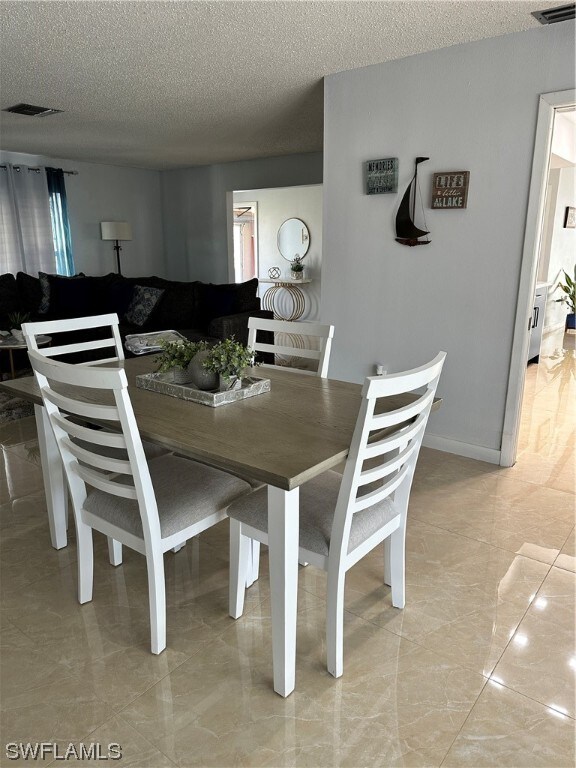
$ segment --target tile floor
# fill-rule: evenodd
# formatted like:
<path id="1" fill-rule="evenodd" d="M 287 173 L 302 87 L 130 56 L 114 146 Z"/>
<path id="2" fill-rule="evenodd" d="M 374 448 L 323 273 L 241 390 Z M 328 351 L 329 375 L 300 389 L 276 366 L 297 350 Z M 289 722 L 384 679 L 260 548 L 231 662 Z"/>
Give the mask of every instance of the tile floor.
<path id="1" fill-rule="evenodd" d="M 58 552 L 50 548 L 33 420 L 28 419 L 0 428 L 0 462 L 2 729 L 1 766 L 18 764 L 5 756 L 6 742 L 52 742 L 64 753 L 69 744 L 120 744 L 123 766 L 377 766 L 539 766 L 574 766 L 575 705 L 574 684 L 575 527 L 576 363 L 573 337 L 548 338 L 540 364 L 529 366 L 518 464 L 510 469 L 423 449 L 410 508 L 407 566 L 407 608 L 401 612 L 391 607 L 389 589 L 382 584 L 382 551 L 376 551 L 351 571 L 347 580 L 344 677 L 335 681 L 325 670 L 324 616 L 325 576 L 310 568 L 301 570 L 300 581 L 296 692 L 285 701 L 272 692 L 270 619 L 266 555 L 260 581 L 250 590 L 244 617 L 236 622 L 227 617 L 228 545 L 225 523 L 167 558 L 168 650 L 158 658 L 150 655 L 144 561 L 128 550 L 122 568 L 107 565 L 105 543 L 97 541 L 94 601 L 81 607 L 76 600 L 75 543 Z M 40 763 L 57 765 L 53 751 Z"/>

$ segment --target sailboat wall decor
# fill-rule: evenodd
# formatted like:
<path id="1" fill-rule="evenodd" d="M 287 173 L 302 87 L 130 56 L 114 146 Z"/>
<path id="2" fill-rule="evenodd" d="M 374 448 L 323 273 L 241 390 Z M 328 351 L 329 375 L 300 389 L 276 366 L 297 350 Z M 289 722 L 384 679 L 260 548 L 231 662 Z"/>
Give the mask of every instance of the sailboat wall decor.
<path id="1" fill-rule="evenodd" d="M 420 240 L 430 233 L 427 230 L 418 228 L 415 224 L 415 220 L 416 198 L 419 197 L 420 205 L 425 227 L 424 211 L 418 183 L 418 168 L 419 164 L 428 160 L 428 157 L 417 157 L 415 161 L 415 169 L 414 174 L 404 194 L 399 207 L 396 218 L 396 241 L 404 245 L 411 246 L 431 244 L 430 238 Z"/>

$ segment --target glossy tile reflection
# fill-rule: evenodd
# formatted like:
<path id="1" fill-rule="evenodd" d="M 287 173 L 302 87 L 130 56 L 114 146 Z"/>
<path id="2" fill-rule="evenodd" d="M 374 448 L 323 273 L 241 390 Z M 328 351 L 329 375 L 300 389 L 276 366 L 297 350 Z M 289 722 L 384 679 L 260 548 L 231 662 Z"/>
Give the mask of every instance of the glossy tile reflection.
<path id="1" fill-rule="evenodd" d="M 349 572 L 346 587 L 344 676 L 336 681 L 325 671 L 325 575 L 311 568 L 300 569 L 296 692 L 285 701 L 272 692 L 271 635 L 267 553 L 263 550 L 260 580 L 248 592 L 244 616 L 236 623 L 228 617 L 228 524 L 214 527 L 179 552 L 166 554 L 168 650 L 158 657 L 150 655 L 146 571 L 143 558 L 128 550 L 121 568 L 110 567 L 104 537 L 95 537 L 95 589 L 92 603 L 78 605 L 75 538 L 72 529 L 68 548 L 57 552 L 50 545 L 33 418 L 0 426 L 1 724 L 4 741 L 93 742 L 122 745 L 122 765 L 138 767 L 333 766 L 574 767 L 575 586 L 574 491 L 576 396 L 574 353 L 556 339 L 545 339 L 540 365 L 529 365 L 518 464 L 508 469 L 423 448 L 414 486 L 407 539 L 407 604 L 404 612 L 392 608 L 389 588 L 383 584 L 383 553 L 379 548 Z"/>

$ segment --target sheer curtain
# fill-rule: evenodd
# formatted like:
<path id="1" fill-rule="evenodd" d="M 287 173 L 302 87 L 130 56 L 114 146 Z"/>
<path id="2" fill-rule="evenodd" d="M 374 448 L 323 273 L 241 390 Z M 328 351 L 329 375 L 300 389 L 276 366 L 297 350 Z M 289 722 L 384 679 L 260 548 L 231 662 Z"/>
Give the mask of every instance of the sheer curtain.
<path id="1" fill-rule="evenodd" d="M 31 274 L 36 274 L 40 271 L 55 272 L 55 256 L 46 173 L 43 168 L 30 170 L 25 166 L 13 166 L 7 163 L 6 167 L 0 167 L 0 271 L 16 274 L 19 270 Z"/>

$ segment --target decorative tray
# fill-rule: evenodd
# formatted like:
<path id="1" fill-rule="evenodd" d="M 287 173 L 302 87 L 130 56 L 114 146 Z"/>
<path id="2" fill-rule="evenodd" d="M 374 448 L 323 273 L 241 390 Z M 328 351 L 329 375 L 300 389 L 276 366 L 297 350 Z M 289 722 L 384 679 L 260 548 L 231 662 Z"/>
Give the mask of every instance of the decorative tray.
<path id="1" fill-rule="evenodd" d="M 236 390 L 222 391 L 206 391 L 200 390 L 192 384 L 177 384 L 170 380 L 170 373 L 149 373 L 136 375 L 136 385 L 141 388 L 178 398 L 203 404 L 212 407 L 216 407 L 241 400 L 270 391 L 270 380 L 256 377 L 242 377 L 242 387 Z"/>
<path id="2" fill-rule="evenodd" d="M 162 349 L 160 342 L 165 341 L 171 342 L 176 341 L 187 341 L 186 337 L 174 330 L 165 330 L 165 331 L 126 335 L 125 345 L 128 350 L 136 355 L 148 354 L 158 352 Z"/>

